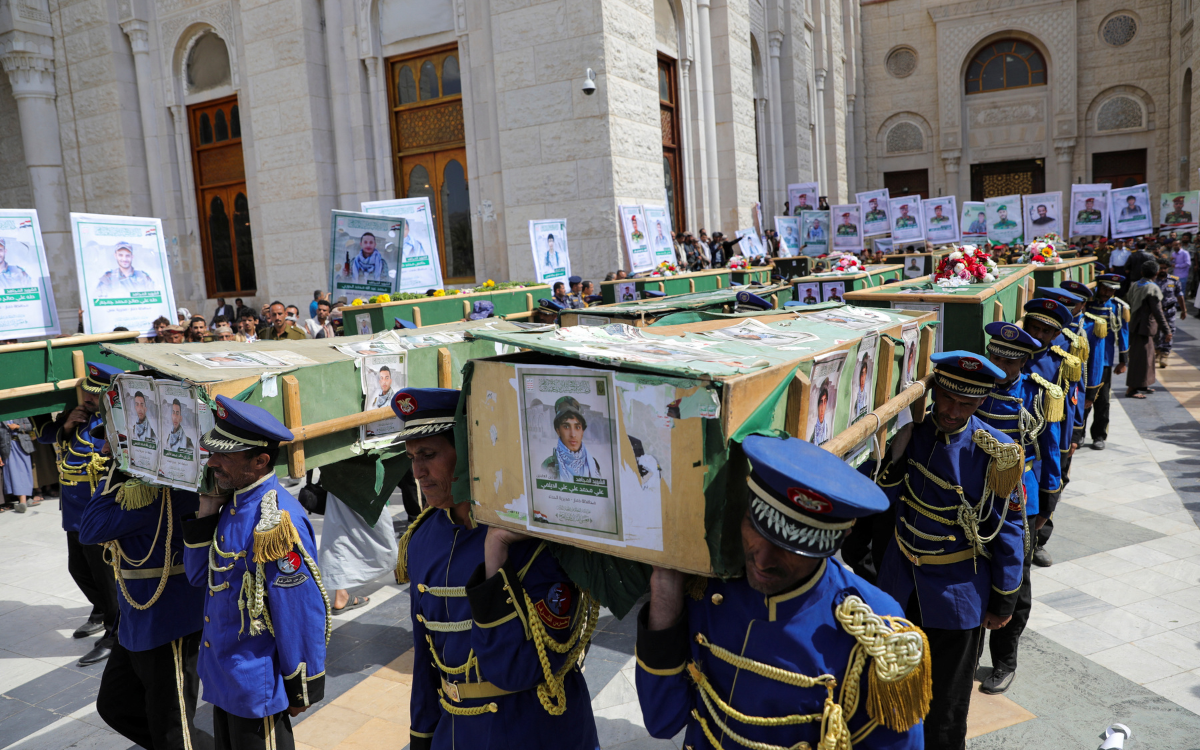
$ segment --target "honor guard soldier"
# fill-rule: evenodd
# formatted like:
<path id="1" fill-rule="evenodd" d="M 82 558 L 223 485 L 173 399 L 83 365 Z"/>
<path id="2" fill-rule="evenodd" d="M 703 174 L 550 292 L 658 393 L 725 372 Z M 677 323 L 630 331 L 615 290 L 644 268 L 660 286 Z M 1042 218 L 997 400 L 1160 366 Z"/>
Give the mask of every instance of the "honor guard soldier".
<path id="1" fill-rule="evenodd" d="M 64 412 L 52 423 L 43 425 L 34 432 L 38 443 L 55 445 L 61 490 L 62 525 L 68 537 L 68 571 L 93 608 L 88 622 L 75 631 L 74 638 L 83 638 L 103 630 L 103 635 L 89 652 L 79 660 L 79 667 L 107 660 L 116 641 L 116 628 L 119 611 L 115 582 L 110 567 L 104 562 L 102 546 L 82 544 L 79 538 L 80 521 L 85 508 L 107 471 L 109 459 L 102 455 L 103 438 L 92 437 L 93 430 L 104 425 L 98 410 L 102 393 L 108 390 L 113 377 L 123 370 L 95 362 L 86 362 L 86 374 L 80 385 L 83 392 L 82 402 L 69 412 Z"/>
<path id="2" fill-rule="evenodd" d="M 1074 322 L 1068 327 L 1078 336 L 1084 337 L 1080 347 L 1083 351 L 1084 357 L 1082 387 L 1082 397 L 1075 406 L 1075 413 L 1073 418 L 1072 453 L 1083 443 L 1086 414 L 1102 385 L 1104 369 L 1104 337 L 1098 334 L 1096 318 L 1088 316 L 1087 306 L 1091 304 L 1095 294 L 1091 288 L 1079 281 L 1065 280 L 1061 288 L 1081 298 L 1083 302 L 1073 308 Z"/>
<path id="3" fill-rule="evenodd" d="M 197 512 L 200 499 L 195 492 L 150 485 L 124 474 L 110 461 L 110 468 L 83 512 L 79 533 L 81 543 L 102 545 L 119 589 L 120 616 L 117 641 L 106 664 L 96 700 L 97 712 L 110 727 L 140 747 L 156 750 L 191 750 L 198 687 L 197 660 L 203 622 L 203 591 L 190 583 L 184 575 L 183 518 Z M 93 436 L 103 439 L 103 426 L 95 428 Z M 104 443 L 104 454 L 109 454 L 109 443 Z"/>
<path id="4" fill-rule="evenodd" d="M 571 582 L 544 543 L 501 529 L 478 526 L 470 516 L 470 502 L 454 503 L 451 487 L 458 458 L 453 434 L 459 390 L 410 388 L 396 392 L 391 405 L 404 426 L 395 438 L 404 440 L 414 476 L 428 505 L 400 540 L 396 579 L 410 585 L 414 656 L 410 717 L 412 750 L 463 748 L 474 750 L 515 747 L 595 750 L 599 744 L 589 694 L 579 666 L 598 615 L 598 607 Z"/>
<path id="5" fill-rule="evenodd" d="M 1093 398 L 1095 417 L 1091 429 L 1092 449 L 1103 450 L 1106 446 L 1110 404 L 1112 375 L 1124 373 L 1128 360 L 1128 323 L 1131 316 L 1127 303 L 1115 296 L 1123 281 L 1123 277 L 1117 274 L 1107 273 L 1097 277 L 1094 300 L 1085 308 L 1085 315 L 1093 320 L 1095 333 L 1101 340 L 1103 371 L 1100 387 Z M 1087 418 L 1087 410 L 1085 410 L 1085 423 Z"/>
<path id="6" fill-rule="evenodd" d="M 683 573 L 656 567 L 651 578 L 651 600 L 638 614 L 636 685 L 645 725 L 652 736 L 669 739 L 686 727 L 685 748 L 924 748 L 922 723 L 930 701 L 929 658 L 920 629 L 905 620 L 896 601 L 833 559 L 857 518 L 885 511 L 889 501 L 876 485 L 834 455 L 800 439 L 754 436 L 741 443 L 750 465 L 748 507 L 740 523 L 746 575 L 732 580 L 698 579 L 687 585 Z"/>
<path id="7" fill-rule="evenodd" d="M 292 440 L 292 433 L 263 408 L 218 395 L 214 410 L 215 426 L 201 438 L 201 447 L 211 453 L 208 466 L 219 489 L 227 495 L 201 495 L 197 515 L 184 521 L 185 568 L 192 585 L 204 588 L 204 620 L 198 667 L 206 701 L 212 703 L 216 750 L 271 749 L 291 750 L 295 746 L 290 719 L 322 699 L 324 692 L 326 647 L 331 626 L 328 600 L 314 555 L 317 548 L 305 510 L 277 480 L 273 468 L 281 442 Z"/>
<path id="8" fill-rule="evenodd" d="M 974 414 L 1005 373 L 985 358 L 965 350 L 932 354 L 935 366 L 933 403 L 923 422 L 915 424 L 909 439 L 879 481 L 896 508 L 895 527 L 879 573 L 879 587 L 903 604 L 906 616 L 926 632 L 932 663 L 932 700 L 925 724 L 925 747 L 931 750 L 963 750 L 972 683 L 979 656 L 983 627 L 993 631 L 1007 624 L 1015 608 L 1022 577 L 1024 538 L 1021 486 L 1024 464 L 1022 446 Z"/>
<path id="9" fill-rule="evenodd" d="M 984 328 L 990 338 L 987 351 L 989 361 L 1004 373 L 975 414 L 983 421 L 1001 431 L 1023 446 L 1025 467 L 1023 478 L 1025 505 L 1022 522 L 1026 533 L 1021 587 L 1012 619 L 1007 625 L 990 633 L 989 644 L 993 667 L 992 674 L 981 682 L 981 692 L 992 694 L 1004 693 L 1011 685 L 1016 671 L 1019 640 L 1028 620 L 1031 607 L 1030 557 L 1028 520 L 1038 514 L 1040 485 L 1059 486 L 1059 432 L 1060 423 L 1045 421 L 1045 400 L 1061 393 L 1053 384 L 1037 381 L 1021 370 L 1029 356 L 1041 348 L 1040 342 L 1014 324 L 994 321 Z"/>
<path id="10" fill-rule="evenodd" d="M 1060 451 L 1065 459 L 1070 450 L 1069 437 L 1073 429 L 1072 389 L 1082 377 L 1083 361 L 1062 347 L 1066 340 L 1060 333 L 1074 321 L 1071 311 L 1059 301 L 1047 298 L 1038 298 L 1025 303 L 1022 325 L 1043 347 L 1029 358 L 1023 370 L 1027 373 L 1056 386 L 1061 390 L 1063 398 L 1059 400 L 1049 395 L 1045 400 L 1045 415 L 1048 422 L 1060 422 Z M 1056 487 L 1039 487 L 1039 507 L 1036 521 L 1032 524 L 1033 564 L 1046 568 L 1052 564 L 1052 558 L 1044 547 L 1050 536 L 1053 526 L 1050 520 L 1059 500 L 1063 485 Z M 1067 481 L 1064 466 L 1062 482 Z"/>

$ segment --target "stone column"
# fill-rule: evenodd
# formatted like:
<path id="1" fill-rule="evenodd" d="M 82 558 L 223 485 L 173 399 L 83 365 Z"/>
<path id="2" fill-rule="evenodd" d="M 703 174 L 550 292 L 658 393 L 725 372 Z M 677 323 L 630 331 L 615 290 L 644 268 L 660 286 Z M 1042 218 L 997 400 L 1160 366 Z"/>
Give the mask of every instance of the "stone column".
<path id="1" fill-rule="evenodd" d="M 827 149 L 825 137 L 825 83 L 827 72 L 823 67 L 815 70 L 816 100 L 815 114 L 817 142 L 817 149 L 814 155 L 819 191 L 832 198 L 836 195 L 830 191 L 830 186 L 827 180 Z M 831 201 L 831 205 L 836 202 L 836 198 Z"/>
<path id="2" fill-rule="evenodd" d="M 390 178 L 391 174 L 392 152 L 390 146 L 390 136 L 389 119 L 391 115 L 386 105 L 386 96 L 381 87 L 379 72 L 379 58 L 373 55 L 364 57 L 362 61 L 365 66 L 368 78 L 368 86 L 374 159 L 376 192 L 373 200 L 386 200 L 394 197 Z"/>
<path id="3" fill-rule="evenodd" d="M 158 134 L 154 116 L 155 108 L 149 58 L 149 26 L 146 21 L 131 19 L 121 22 L 120 27 L 129 39 L 134 58 L 136 83 L 138 92 L 139 112 L 141 121 L 152 216 L 165 220 L 165 202 L 167 198 L 163 182 L 162 161 L 158 152 Z"/>
<path id="4" fill-rule="evenodd" d="M 184 209 L 184 219 L 188 234 L 194 242 L 200 242 L 199 222 L 196 212 L 199 208 L 194 177 L 189 125 L 185 106 L 176 104 L 169 107 L 173 118 L 177 155 L 179 165 Z"/>
<path id="5" fill-rule="evenodd" d="M 335 164 L 333 172 L 336 178 L 337 188 L 333 196 L 335 206 L 347 210 L 357 210 L 359 201 L 355 185 L 349 116 L 348 83 L 346 57 L 343 47 L 344 30 L 341 3 L 336 0 L 327 0 L 323 5 L 325 26 L 324 35 L 327 71 L 330 93 L 329 103 Z"/>
<path id="6" fill-rule="evenodd" d="M 700 74 L 699 79 L 704 116 L 703 121 L 707 171 L 708 193 L 707 217 L 704 226 L 708 227 L 708 232 L 721 231 L 720 222 L 721 214 L 719 206 L 720 201 L 716 125 L 712 42 L 710 20 L 710 0 L 697 0 L 700 61 Z"/>
<path id="7" fill-rule="evenodd" d="M 778 212 L 786 199 L 787 179 L 784 156 L 783 121 L 783 106 L 780 57 L 784 34 L 774 31 L 769 33 L 770 77 L 770 96 L 772 104 L 770 108 L 770 122 L 773 144 L 773 160 L 775 165 L 776 181 L 772 187 L 774 194 L 774 210 Z"/>
<path id="8" fill-rule="evenodd" d="M 1063 191 L 1064 206 L 1069 207 L 1072 179 L 1074 151 L 1076 146 L 1076 138 L 1069 138 L 1065 139 L 1056 139 L 1053 144 L 1056 156 L 1059 189 Z"/>
<path id="9" fill-rule="evenodd" d="M 941 153 L 946 178 L 946 193 L 953 195 L 960 195 L 964 194 L 960 191 L 959 179 L 961 152 L 960 148 L 959 149 L 943 150 Z M 962 207 L 961 203 L 957 206 L 961 216 Z"/>
<path id="10" fill-rule="evenodd" d="M 690 175 L 694 162 L 692 158 L 693 145 L 691 136 L 692 130 L 690 84 L 690 74 L 691 60 L 682 57 L 679 61 L 679 88 L 678 101 L 679 113 L 678 117 L 680 125 L 677 137 L 679 141 L 679 156 L 684 176 L 677 189 L 683 191 L 684 201 L 684 214 L 690 221 L 684 221 L 685 226 L 675 227 L 675 231 L 685 231 L 692 226 L 700 226 L 696 223 L 700 218 L 700 210 L 695 192 L 695 182 Z"/>

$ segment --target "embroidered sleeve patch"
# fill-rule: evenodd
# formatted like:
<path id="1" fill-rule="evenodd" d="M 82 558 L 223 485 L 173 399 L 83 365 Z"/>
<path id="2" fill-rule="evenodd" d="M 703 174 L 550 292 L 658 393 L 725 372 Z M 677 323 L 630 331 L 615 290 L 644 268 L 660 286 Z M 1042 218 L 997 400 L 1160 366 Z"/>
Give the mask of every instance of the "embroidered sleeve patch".
<path id="1" fill-rule="evenodd" d="M 297 573 L 290 575 L 281 575 L 275 578 L 273 585 L 278 588 L 289 588 L 298 586 L 308 580 L 308 576 L 303 573 Z"/>
<path id="2" fill-rule="evenodd" d="M 550 589 L 545 598 L 537 601 L 534 607 L 542 621 L 549 627 L 555 629 L 564 629 L 568 627 L 570 622 L 569 613 L 573 597 L 570 587 L 562 583 L 555 583 Z"/>

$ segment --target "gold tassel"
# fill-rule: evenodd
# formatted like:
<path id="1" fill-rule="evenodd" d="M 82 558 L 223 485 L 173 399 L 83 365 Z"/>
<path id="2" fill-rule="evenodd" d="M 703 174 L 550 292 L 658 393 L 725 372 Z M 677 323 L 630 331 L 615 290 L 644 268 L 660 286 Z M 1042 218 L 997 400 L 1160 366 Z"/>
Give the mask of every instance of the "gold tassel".
<path id="1" fill-rule="evenodd" d="M 1089 352 L 1089 347 L 1086 335 L 1082 334 L 1072 334 L 1072 344 L 1069 353 L 1083 361 L 1087 360 Z"/>
<path id="2" fill-rule="evenodd" d="M 921 661 L 918 666 L 898 680 L 888 681 L 879 678 L 877 671 L 872 668 L 868 677 L 869 692 L 866 706 L 869 717 L 876 722 L 896 732 L 905 732 L 922 720 L 928 713 L 932 697 L 931 661 L 928 639 L 919 627 L 910 626 L 895 629 L 895 633 L 915 632 L 920 634 L 923 645 Z"/>
<path id="3" fill-rule="evenodd" d="M 115 501 L 126 511 L 139 509 L 147 507 L 155 501 L 159 488 L 145 483 L 137 479 L 129 478 L 118 488 Z"/>
<path id="4" fill-rule="evenodd" d="M 398 542 L 398 550 L 397 561 L 394 573 L 398 584 L 409 583 L 409 578 L 407 568 L 407 550 L 412 537 L 417 528 L 436 510 L 433 506 L 429 506 L 418 515 L 410 524 Z"/>
<path id="5" fill-rule="evenodd" d="M 289 554 L 296 544 L 300 543 L 300 537 L 290 518 L 289 512 L 281 509 L 279 522 L 272 528 L 264 531 L 255 530 L 253 547 L 254 551 L 253 558 L 256 563 L 263 563 L 280 560 Z"/>
<path id="6" fill-rule="evenodd" d="M 1105 339 L 1108 335 L 1108 323 L 1107 319 L 1099 316 L 1092 316 L 1094 323 L 1093 331 L 1098 339 Z"/>
<path id="7" fill-rule="evenodd" d="M 1007 498 L 1022 480 L 1024 471 L 1023 450 L 1022 451 L 1022 460 L 1010 466 L 1002 466 L 1002 460 L 995 458 L 990 462 L 988 478 L 988 485 L 995 495 L 1002 498 Z"/>
<path id="8" fill-rule="evenodd" d="M 1047 380 L 1037 373 L 1031 373 L 1031 379 L 1043 389 L 1043 412 L 1047 422 L 1061 422 L 1064 418 L 1065 395 L 1063 389 Z"/>
<path id="9" fill-rule="evenodd" d="M 1122 318 L 1125 323 L 1129 323 L 1131 319 L 1131 308 L 1127 305 L 1122 306 Z"/>
<path id="10" fill-rule="evenodd" d="M 685 592 L 693 601 L 699 601 L 703 599 L 707 587 L 708 577 L 697 575 L 690 575 L 685 582 Z"/>
<path id="11" fill-rule="evenodd" d="M 1061 372 L 1067 381 L 1072 382 L 1079 381 L 1082 377 L 1082 360 L 1074 355 L 1063 350 L 1057 346 L 1053 346 L 1050 350 L 1062 357 Z"/>

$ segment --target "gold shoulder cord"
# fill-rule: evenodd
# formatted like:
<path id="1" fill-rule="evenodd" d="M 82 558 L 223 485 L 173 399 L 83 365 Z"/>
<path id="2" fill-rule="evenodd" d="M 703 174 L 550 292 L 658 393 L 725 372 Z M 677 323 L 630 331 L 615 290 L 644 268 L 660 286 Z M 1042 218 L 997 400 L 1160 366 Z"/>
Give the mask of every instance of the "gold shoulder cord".
<path id="1" fill-rule="evenodd" d="M 133 560 L 125 554 L 118 539 L 103 544 L 106 562 L 111 565 L 116 580 L 123 597 L 135 610 L 144 611 L 155 604 L 165 589 L 173 563 L 173 557 L 171 553 L 171 540 L 173 533 L 173 514 L 171 504 L 171 491 L 169 487 L 162 487 L 160 511 L 154 539 L 149 546 L 146 556 L 139 560 Z M 127 562 L 131 568 L 138 568 L 146 563 L 153 551 L 161 532 L 164 514 L 167 519 L 167 530 L 164 543 L 164 555 L 162 573 L 156 590 L 150 599 L 144 604 L 137 603 L 128 591 L 125 581 L 121 574 L 121 561 Z M 137 481 L 130 478 L 119 491 L 116 502 L 120 503 L 123 498 L 126 484 Z"/>

